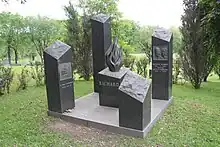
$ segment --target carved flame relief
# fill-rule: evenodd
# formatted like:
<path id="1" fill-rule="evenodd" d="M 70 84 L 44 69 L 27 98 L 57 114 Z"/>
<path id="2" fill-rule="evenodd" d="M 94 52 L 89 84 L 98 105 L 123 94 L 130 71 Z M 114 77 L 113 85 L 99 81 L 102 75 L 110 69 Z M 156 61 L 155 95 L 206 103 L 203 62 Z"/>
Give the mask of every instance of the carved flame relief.
<path id="1" fill-rule="evenodd" d="M 118 44 L 118 40 L 117 36 L 114 40 L 114 41 L 110 46 L 105 55 L 106 59 L 106 63 L 109 68 L 110 71 L 114 72 L 118 72 L 120 69 L 122 65 L 122 50 Z"/>

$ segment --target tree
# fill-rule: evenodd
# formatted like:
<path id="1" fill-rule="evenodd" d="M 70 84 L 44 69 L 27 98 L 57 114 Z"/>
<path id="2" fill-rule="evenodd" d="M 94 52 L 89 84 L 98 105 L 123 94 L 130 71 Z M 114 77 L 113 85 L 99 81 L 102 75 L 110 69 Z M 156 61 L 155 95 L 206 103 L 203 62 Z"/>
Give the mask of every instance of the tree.
<path id="1" fill-rule="evenodd" d="M 151 37 L 153 33 L 155 27 L 151 26 L 145 26 L 141 27 L 137 33 L 138 33 L 137 35 L 137 39 L 135 39 L 139 41 L 137 41 L 138 43 L 138 48 L 140 48 L 142 52 L 144 52 L 146 56 L 148 61 L 150 62 L 151 60 Z"/>
<path id="2" fill-rule="evenodd" d="M 26 3 L 27 0 L 15 0 L 18 1 L 22 4 Z M 8 3 L 12 0 L 0 0 L 4 3 Z"/>
<path id="3" fill-rule="evenodd" d="M 138 31 L 140 28 L 138 24 L 131 20 L 123 19 L 121 20 L 119 20 L 118 30 L 118 34 L 117 35 L 119 40 L 124 42 L 133 47 L 134 48 L 138 47 L 137 46 L 137 40 L 136 35 Z"/>
<path id="4" fill-rule="evenodd" d="M 218 76 L 220 80 L 220 57 L 218 57 L 218 59 L 214 67 L 214 71 Z"/>
<path id="5" fill-rule="evenodd" d="M 59 39 L 61 37 L 58 35 L 62 34 L 61 31 L 61 26 L 54 20 L 50 19 L 46 17 L 36 16 L 38 17 L 28 17 L 26 18 L 27 28 L 27 32 L 31 41 L 35 47 L 36 50 L 40 57 L 42 64 L 43 62 L 43 53 L 44 49 L 48 47 L 52 42 Z"/>
<path id="6" fill-rule="evenodd" d="M 205 73 L 204 80 L 206 83 L 208 75 L 210 74 L 214 67 L 218 59 L 217 59 L 220 52 L 219 48 L 220 44 L 219 39 L 220 41 L 220 24 L 219 26 L 220 20 L 220 4 L 216 3 L 215 1 L 207 0 L 201 0 L 199 4 L 201 13 L 200 12 L 201 22 L 202 31 L 204 38 L 203 44 L 206 49 L 206 61 L 204 65 L 205 67 Z"/>
<path id="7" fill-rule="evenodd" d="M 23 41 L 24 26 L 23 21 L 23 17 L 17 14 L 14 15 L 10 13 L 4 13 L 6 12 L 2 13 L 1 12 L 0 18 L 1 22 L 0 26 L 1 30 L 1 35 L 3 39 L 5 44 L 6 44 L 8 56 L 9 64 L 11 64 L 11 52 L 13 49 L 15 56 L 15 61 L 16 65 L 18 62 L 18 58 L 19 50 Z"/>
<path id="8" fill-rule="evenodd" d="M 205 54 L 205 49 L 203 46 L 203 40 L 201 30 L 200 9 L 198 4 L 198 0 L 185 0 L 183 1 L 184 7 L 184 14 L 181 19 L 182 20 L 182 24 L 181 31 L 183 38 L 183 47 L 180 53 L 182 65 L 183 70 L 184 74 L 187 78 L 192 84 L 195 89 L 199 89 L 201 85 L 202 81 L 204 77 L 204 70 L 205 72 L 204 64 L 206 59 Z"/>
<path id="9" fill-rule="evenodd" d="M 77 5 L 77 9 L 79 9 L 90 18 L 95 15 L 102 13 L 109 15 L 111 17 L 112 25 L 112 31 L 113 31 L 112 35 L 114 36 L 119 34 L 119 28 L 118 28 L 120 24 L 119 23 L 119 19 L 121 18 L 122 14 L 118 9 L 118 4 L 119 0 L 79 0 L 79 4 Z"/>
<path id="10" fill-rule="evenodd" d="M 79 73 L 81 77 L 88 81 L 89 80 L 92 73 L 92 58 L 91 39 L 91 29 L 89 17 L 88 17 L 85 13 L 83 17 L 80 17 L 78 13 L 74 7 L 70 2 L 69 5 L 65 7 L 65 11 L 68 18 L 66 22 L 67 34 L 66 42 L 70 45 L 73 51 L 73 65 L 74 69 Z"/>
<path id="11" fill-rule="evenodd" d="M 172 27 L 169 29 L 173 34 L 173 51 L 174 53 L 178 53 L 181 49 L 182 41 L 182 35 L 179 29 L 180 28 Z"/>

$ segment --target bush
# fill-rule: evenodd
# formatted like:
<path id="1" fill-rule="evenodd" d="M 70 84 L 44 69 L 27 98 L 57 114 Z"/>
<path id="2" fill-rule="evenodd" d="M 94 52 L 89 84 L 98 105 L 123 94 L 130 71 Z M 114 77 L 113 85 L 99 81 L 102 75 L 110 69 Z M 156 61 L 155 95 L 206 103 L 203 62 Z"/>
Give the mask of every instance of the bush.
<path id="1" fill-rule="evenodd" d="M 220 80 L 220 58 L 219 58 L 215 66 L 214 65 L 214 69 L 215 75 L 216 73 L 219 77 Z"/>
<path id="2" fill-rule="evenodd" d="M 181 72 L 180 68 L 181 70 L 181 61 L 179 57 L 175 59 L 173 66 L 173 84 L 178 84 L 178 80 Z"/>
<path id="3" fill-rule="evenodd" d="M 125 56 L 125 58 L 123 60 L 123 64 L 125 67 L 131 69 L 129 70 L 134 70 L 135 61 L 135 57 L 128 55 L 130 56 Z"/>
<path id="4" fill-rule="evenodd" d="M 39 62 L 35 62 L 31 68 L 31 74 L 32 78 L 36 81 L 36 86 L 40 86 L 44 85 L 45 81 L 44 79 L 45 77 L 44 69 L 43 65 Z"/>
<path id="5" fill-rule="evenodd" d="M 141 58 L 136 62 L 137 72 L 138 74 L 143 76 L 143 77 L 147 78 L 147 72 L 148 74 L 147 70 L 147 66 L 149 62 L 147 58 Z"/>
<path id="6" fill-rule="evenodd" d="M 27 89 L 29 78 L 30 80 L 29 76 L 29 72 L 26 68 L 26 67 L 25 65 L 22 69 L 21 73 L 22 74 L 18 75 L 19 85 L 17 89 L 17 91 L 22 90 L 23 90 Z"/>
<path id="7" fill-rule="evenodd" d="M 1 81 L 2 87 L 0 89 L 0 93 L 2 96 L 5 92 L 9 94 L 10 92 L 11 85 L 13 80 L 14 74 L 11 67 L 8 67 L 0 66 L 0 78 L 3 80 Z"/>

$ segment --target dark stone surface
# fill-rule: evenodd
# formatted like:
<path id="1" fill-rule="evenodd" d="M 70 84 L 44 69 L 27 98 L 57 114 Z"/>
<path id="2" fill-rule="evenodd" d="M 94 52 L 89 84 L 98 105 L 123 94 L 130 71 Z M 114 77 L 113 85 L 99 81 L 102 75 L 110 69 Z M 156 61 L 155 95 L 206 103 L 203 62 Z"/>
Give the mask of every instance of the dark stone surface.
<path id="1" fill-rule="evenodd" d="M 71 47 L 59 41 L 55 41 L 52 45 L 45 49 L 44 54 L 45 78 L 46 76 L 46 85 L 48 104 L 48 109 L 51 111 L 62 113 L 66 111 L 67 109 L 71 109 L 75 107 L 74 96 L 74 90 L 73 85 L 74 85 L 72 69 L 72 52 Z"/>
<path id="2" fill-rule="evenodd" d="M 107 51 L 105 55 L 106 57 L 106 63 L 109 68 L 110 71 L 113 72 L 118 72 L 122 66 L 122 50 L 118 44 L 118 39 L 117 36 L 114 40 L 113 44 L 111 44 L 111 45 Z"/>
<path id="3" fill-rule="evenodd" d="M 118 71 L 120 72 L 111 72 L 108 67 L 100 72 L 99 73 L 99 80 L 100 78 L 99 85 L 100 85 L 99 100 L 100 106 L 105 106 L 118 108 L 119 106 L 119 100 L 118 93 L 118 89 L 123 79 L 123 78 L 128 71 L 128 69 L 126 68 L 122 68 Z"/>
<path id="4" fill-rule="evenodd" d="M 172 92 L 172 60 L 173 44 L 173 36 L 171 32 L 162 28 L 159 28 L 155 30 L 153 35 L 152 36 L 152 84 L 152 99 L 168 100 L 171 98 Z"/>
<path id="5" fill-rule="evenodd" d="M 100 14 L 95 16 L 91 19 L 92 27 L 92 45 L 93 63 L 93 69 L 94 87 L 94 91 L 99 93 L 100 89 L 98 76 L 98 72 L 99 72 L 107 67 L 106 64 L 105 58 L 105 54 L 107 50 L 111 44 L 111 30 L 110 17 L 106 15 L 102 14 Z"/>
<path id="6" fill-rule="evenodd" d="M 131 71 L 129 71 L 125 76 L 119 88 L 120 101 L 119 106 L 119 126 L 143 131 L 151 121 L 151 80 L 148 80 L 142 77 Z"/>

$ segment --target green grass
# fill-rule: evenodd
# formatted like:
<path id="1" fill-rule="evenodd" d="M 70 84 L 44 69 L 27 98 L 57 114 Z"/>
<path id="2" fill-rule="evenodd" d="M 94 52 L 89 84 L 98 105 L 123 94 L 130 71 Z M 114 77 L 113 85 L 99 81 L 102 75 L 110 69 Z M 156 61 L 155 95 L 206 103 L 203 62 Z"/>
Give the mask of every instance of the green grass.
<path id="1" fill-rule="evenodd" d="M 12 93 L 9 95 L 4 96 L 0 98 L 0 130 L 0 146 L 11 146 L 15 145 L 22 146 L 26 145 L 29 146 L 49 146 L 53 145 L 60 146 L 66 146 L 69 144 L 77 145 L 66 135 L 45 131 L 45 124 L 53 119 L 47 116 L 47 105 L 45 87 L 30 87 L 26 90 L 15 93 Z M 75 84 L 76 85 L 75 89 L 76 93 L 75 93 L 77 97 L 82 96 L 91 92 L 92 90 L 92 82 L 76 81 Z"/>
<path id="2" fill-rule="evenodd" d="M 177 85 L 173 85 L 173 92 L 174 100 L 173 104 L 169 107 L 161 120 L 157 122 L 156 126 L 152 130 L 145 139 L 139 139 L 128 137 L 120 137 L 120 141 L 115 146 L 152 146 L 161 145 L 165 147 L 174 146 L 182 146 L 215 147 L 220 146 L 220 80 L 214 76 L 209 79 L 209 82 L 203 84 L 200 90 L 194 90 L 190 84 L 187 84 L 183 86 Z M 80 143 L 74 139 L 73 140 L 69 134 L 63 134 L 56 132 L 49 131 L 46 127 L 48 123 L 52 122 L 55 118 L 47 116 L 47 103 L 45 87 L 28 87 L 27 91 L 13 92 L 0 98 L 0 146 L 11 146 L 15 145 L 20 146 L 55 146 L 59 147 L 64 146 L 93 146 Z M 85 95 L 93 91 L 93 84 L 91 81 L 87 82 L 83 81 L 75 81 L 75 95 L 78 97 Z"/>

